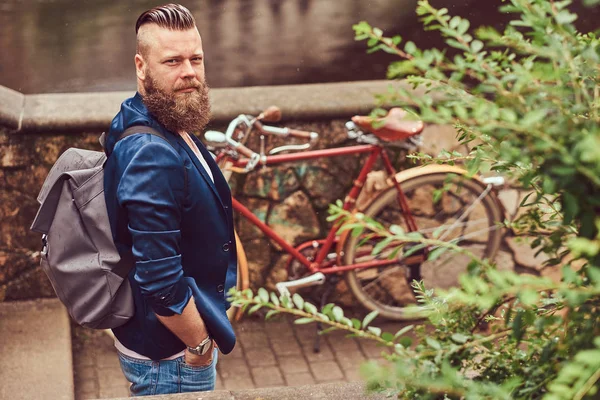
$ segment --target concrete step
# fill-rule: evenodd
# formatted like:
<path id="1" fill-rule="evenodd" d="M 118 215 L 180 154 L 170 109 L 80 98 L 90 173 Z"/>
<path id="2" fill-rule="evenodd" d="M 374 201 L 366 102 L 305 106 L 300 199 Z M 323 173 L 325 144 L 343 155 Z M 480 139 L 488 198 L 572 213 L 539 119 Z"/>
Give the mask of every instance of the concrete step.
<path id="1" fill-rule="evenodd" d="M 22 400 L 41 399 L 74 400 L 73 368 L 70 325 L 69 318 L 65 308 L 57 299 L 41 299 L 30 301 L 0 303 L 0 399 Z"/>

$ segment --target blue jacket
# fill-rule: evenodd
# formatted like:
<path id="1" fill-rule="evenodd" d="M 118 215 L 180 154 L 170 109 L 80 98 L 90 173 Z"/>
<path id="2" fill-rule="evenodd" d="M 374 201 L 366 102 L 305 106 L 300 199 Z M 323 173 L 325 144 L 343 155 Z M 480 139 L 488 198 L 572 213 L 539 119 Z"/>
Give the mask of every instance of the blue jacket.
<path id="1" fill-rule="evenodd" d="M 191 134 L 211 170 L 214 178 L 214 184 L 194 153 L 180 136 L 168 131 L 151 117 L 137 92 L 134 97 L 124 101 L 119 112 L 113 120 L 106 141 L 106 149 L 109 156 L 105 166 L 105 197 L 114 240 L 121 254 L 134 256 L 135 264 L 129 275 L 134 298 L 135 314 L 126 324 L 112 330 L 119 341 L 129 349 L 155 360 L 170 356 L 184 349 L 185 345 L 157 319 L 155 313 L 163 317 L 181 313 L 192 295 L 209 332 L 223 353 L 229 353 L 235 345 L 235 334 L 225 312 L 229 305 L 225 298 L 228 289 L 236 284 L 236 268 L 237 264 L 230 190 L 216 163 L 200 141 Z M 168 142 L 154 135 L 140 133 L 118 140 L 124 130 L 135 125 L 150 126 L 162 132 Z"/>

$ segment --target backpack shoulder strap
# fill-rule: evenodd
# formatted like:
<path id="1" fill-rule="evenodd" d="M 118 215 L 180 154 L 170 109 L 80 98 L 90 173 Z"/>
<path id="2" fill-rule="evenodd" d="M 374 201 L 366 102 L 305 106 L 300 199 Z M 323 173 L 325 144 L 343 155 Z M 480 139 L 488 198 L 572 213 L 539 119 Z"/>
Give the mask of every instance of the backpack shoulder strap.
<path id="1" fill-rule="evenodd" d="M 143 125 L 136 125 L 128 128 L 124 131 L 118 139 L 118 141 L 126 137 L 139 133 L 146 133 L 154 135 L 159 137 L 165 140 L 171 144 L 161 132 L 151 127 Z M 104 132 L 100 135 L 99 141 L 106 155 L 105 141 L 106 139 L 106 133 Z"/>
<path id="2" fill-rule="evenodd" d="M 143 125 L 136 125 L 128 128 L 122 133 L 118 140 L 120 140 L 126 137 L 139 133 L 146 133 L 154 135 L 159 137 L 163 139 L 168 142 L 171 147 L 175 148 L 172 144 L 162 133 L 155 129 L 151 127 Z M 187 194 L 188 180 L 187 172 L 184 167 L 184 182 Z"/>
<path id="3" fill-rule="evenodd" d="M 135 134 L 142 133 L 146 133 L 154 135 L 168 141 L 164 135 L 162 133 L 155 129 L 151 127 L 142 125 L 136 125 L 128 128 L 122 133 L 118 140 L 124 139 L 124 138 Z"/>

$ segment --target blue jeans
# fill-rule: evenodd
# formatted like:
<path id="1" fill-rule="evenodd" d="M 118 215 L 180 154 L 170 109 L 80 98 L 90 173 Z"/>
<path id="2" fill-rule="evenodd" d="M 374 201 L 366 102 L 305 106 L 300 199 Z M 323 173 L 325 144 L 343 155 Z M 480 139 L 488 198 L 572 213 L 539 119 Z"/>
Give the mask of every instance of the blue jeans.
<path id="1" fill-rule="evenodd" d="M 216 367 L 218 355 L 218 350 L 214 349 L 213 359 L 210 365 L 201 367 L 192 366 L 185 364 L 183 356 L 170 361 L 159 361 L 141 360 L 129 357 L 119 352 L 119 358 L 122 370 L 127 380 L 131 383 L 130 392 L 131 396 L 139 396 L 214 390 L 216 378 Z"/>

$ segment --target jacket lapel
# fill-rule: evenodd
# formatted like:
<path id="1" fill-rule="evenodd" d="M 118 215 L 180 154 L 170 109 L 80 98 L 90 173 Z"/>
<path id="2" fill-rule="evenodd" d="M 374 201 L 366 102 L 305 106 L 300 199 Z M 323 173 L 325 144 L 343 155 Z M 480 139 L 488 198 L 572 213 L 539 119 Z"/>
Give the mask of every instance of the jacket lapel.
<path id="1" fill-rule="evenodd" d="M 225 209 L 222 199 L 215 185 L 198 158 L 192 149 L 185 142 L 181 136 L 176 135 L 176 139 L 179 144 L 183 147 L 188 154 L 193 163 L 211 189 L 221 205 L 222 208 Z M 202 155 L 210 166 L 210 161 L 215 161 L 211 160 L 206 160 L 206 155 L 205 157 L 204 152 L 208 153 L 204 148 L 200 149 L 200 146 L 198 146 L 200 150 Z M 217 175 L 212 167 L 210 172 L 213 172 L 213 177 L 217 180 Z"/>

